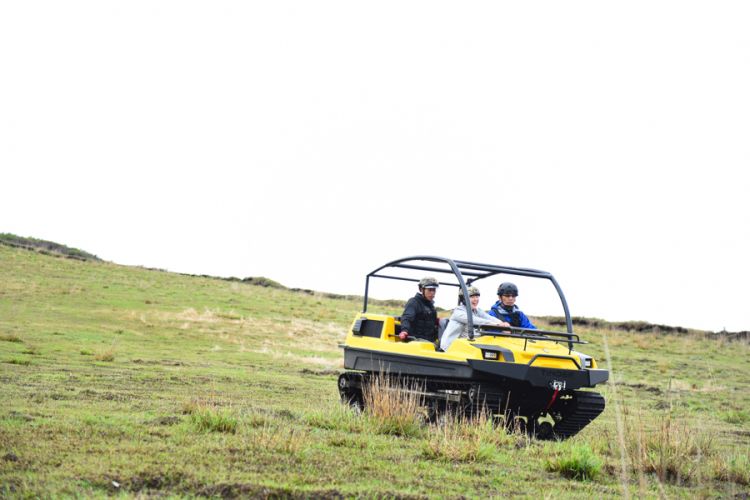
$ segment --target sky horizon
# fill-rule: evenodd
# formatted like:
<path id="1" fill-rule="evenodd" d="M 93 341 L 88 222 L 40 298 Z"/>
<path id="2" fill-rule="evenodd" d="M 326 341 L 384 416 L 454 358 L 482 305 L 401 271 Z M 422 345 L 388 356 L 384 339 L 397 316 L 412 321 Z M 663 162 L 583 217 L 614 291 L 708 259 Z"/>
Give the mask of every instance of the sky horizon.
<path id="1" fill-rule="evenodd" d="M 384 2 L 374 5 L 340 1 L 228 2 L 220 4 L 169 1 L 116 4 L 92 1 L 13 3 L 0 4 L 0 165 L 4 190 L 0 200 L 0 231 L 50 240 L 88 251 L 112 262 L 215 276 L 266 276 L 289 287 L 362 295 L 365 274 L 385 262 L 409 255 L 429 255 L 550 271 L 559 281 L 574 315 L 617 321 L 639 321 L 706 330 L 750 331 L 750 316 L 746 311 L 750 214 L 746 202 L 750 161 L 750 4 L 736 0 L 717 4 L 669 1 L 608 4 L 599 2 L 514 4 L 502 2 Z M 525 294 L 521 304 L 529 313 L 546 314 L 547 302 Z M 495 284 L 486 284 L 481 304 L 488 308 Z"/>

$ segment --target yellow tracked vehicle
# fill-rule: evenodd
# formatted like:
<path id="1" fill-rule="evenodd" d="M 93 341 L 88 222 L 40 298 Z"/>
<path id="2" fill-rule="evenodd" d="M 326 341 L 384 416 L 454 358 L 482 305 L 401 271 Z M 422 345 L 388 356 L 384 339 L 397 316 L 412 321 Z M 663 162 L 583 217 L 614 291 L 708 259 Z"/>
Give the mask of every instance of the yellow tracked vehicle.
<path id="1" fill-rule="evenodd" d="M 566 439 L 576 434 L 600 414 L 605 408 L 604 398 L 598 393 L 586 390 L 608 380 L 608 371 L 599 368 L 595 358 L 574 350 L 574 346 L 586 343 L 573 333 L 572 322 L 567 303 L 559 284 L 550 273 L 537 270 L 476 263 L 431 256 L 414 256 L 390 262 L 367 274 L 363 310 L 357 314 L 343 346 L 346 370 L 337 380 L 342 401 L 361 407 L 365 404 L 362 389 L 370 377 L 385 374 L 419 389 L 434 418 L 448 410 L 470 416 L 483 411 L 525 429 L 541 439 Z M 400 339 L 400 317 L 368 312 L 368 295 L 371 278 L 390 279 L 418 282 L 411 275 L 418 271 L 440 275 L 439 284 L 458 288 L 468 298 L 468 286 L 477 281 L 499 275 L 514 275 L 548 280 L 555 288 L 563 305 L 567 328 L 565 332 L 488 325 L 474 326 L 470 306 L 466 300 L 469 338 L 458 338 L 443 352 L 436 343 L 410 338 Z"/>

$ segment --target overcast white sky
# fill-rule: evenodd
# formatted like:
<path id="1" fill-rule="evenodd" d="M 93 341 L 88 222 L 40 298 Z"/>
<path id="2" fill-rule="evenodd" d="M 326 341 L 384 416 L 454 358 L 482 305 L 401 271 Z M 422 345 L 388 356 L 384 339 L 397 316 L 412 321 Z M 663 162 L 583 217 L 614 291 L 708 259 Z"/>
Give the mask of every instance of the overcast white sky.
<path id="1" fill-rule="evenodd" d="M 617 320 L 640 320 L 703 329 L 750 330 L 748 249 L 750 224 L 748 167 L 750 163 L 750 5 L 745 1 L 514 2 L 148 1 L 7 1 L 0 4 L 0 231 L 62 242 L 119 263 L 222 276 L 268 276 L 286 285 L 342 293 L 363 293 L 365 273 L 390 260 L 417 253 L 548 270 L 560 281 L 574 315 Z M 559 313 L 545 310 L 523 291 L 518 303 L 531 313 Z M 486 289 L 481 304 L 488 309 L 494 295 Z"/>

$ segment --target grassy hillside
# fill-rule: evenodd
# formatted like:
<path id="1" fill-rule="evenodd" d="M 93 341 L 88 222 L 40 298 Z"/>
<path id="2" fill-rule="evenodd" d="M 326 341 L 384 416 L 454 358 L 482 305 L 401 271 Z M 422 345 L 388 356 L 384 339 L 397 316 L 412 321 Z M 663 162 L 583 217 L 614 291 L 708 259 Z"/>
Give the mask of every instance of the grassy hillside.
<path id="1" fill-rule="evenodd" d="M 394 426 L 371 415 L 357 416 L 338 403 L 336 377 L 343 364 L 340 343 L 361 301 L 280 288 L 120 266 L 104 262 L 71 260 L 0 245 L 0 497 L 25 497 L 127 495 L 340 497 L 345 496 L 450 497 L 526 496 L 619 497 L 626 487 L 632 496 L 728 497 L 750 493 L 750 368 L 748 343 L 705 339 L 702 335 L 625 332 L 599 327 L 578 327 L 577 332 L 593 343 L 585 350 L 612 365 L 615 383 L 601 389 L 609 404 L 605 413 L 578 436 L 563 443 L 538 442 L 476 424 Z"/>

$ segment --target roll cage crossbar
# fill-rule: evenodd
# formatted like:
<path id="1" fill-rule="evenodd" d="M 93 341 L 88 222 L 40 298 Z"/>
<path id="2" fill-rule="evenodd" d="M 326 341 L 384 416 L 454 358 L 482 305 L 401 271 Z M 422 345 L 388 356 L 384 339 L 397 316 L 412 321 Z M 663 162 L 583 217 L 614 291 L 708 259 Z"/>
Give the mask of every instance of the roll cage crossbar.
<path id="1" fill-rule="evenodd" d="M 532 269 L 501 266 L 457 260 L 435 256 L 411 256 L 390 262 L 370 272 L 366 277 L 363 309 L 363 313 L 367 312 L 369 286 L 370 278 L 380 278 L 416 282 L 420 280 L 400 275 L 397 271 L 401 269 L 424 271 L 449 275 L 453 275 L 455 281 L 448 281 L 438 280 L 441 285 L 458 287 L 462 290 L 464 297 L 469 297 L 468 286 L 476 281 L 497 275 L 503 274 L 545 279 L 549 280 L 555 288 L 561 301 L 565 314 L 567 333 L 555 332 L 566 337 L 572 350 L 572 343 L 576 343 L 573 334 L 572 320 L 566 299 L 559 285 L 553 276 L 548 272 Z M 474 339 L 474 325 L 469 301 L 465 301 L 470 339 Z M 385 270 L 394 270 L 385 275 L 380 273 Z"/>
<path id="2" fill-rule="evenodd" d="M 521 339 L 524 340 L 524 349 L 525 351 L 529 340 L 534 341 L 542 341 L 563 342 L 568 344 L 570 354 L 573 344 L 587 344 L 588 342 L 580 340 L 580 338 L 577 334 L 535 329 L 531 329 L 490 325 L 480 325 L 478 328 L 480 335 Z"/>

